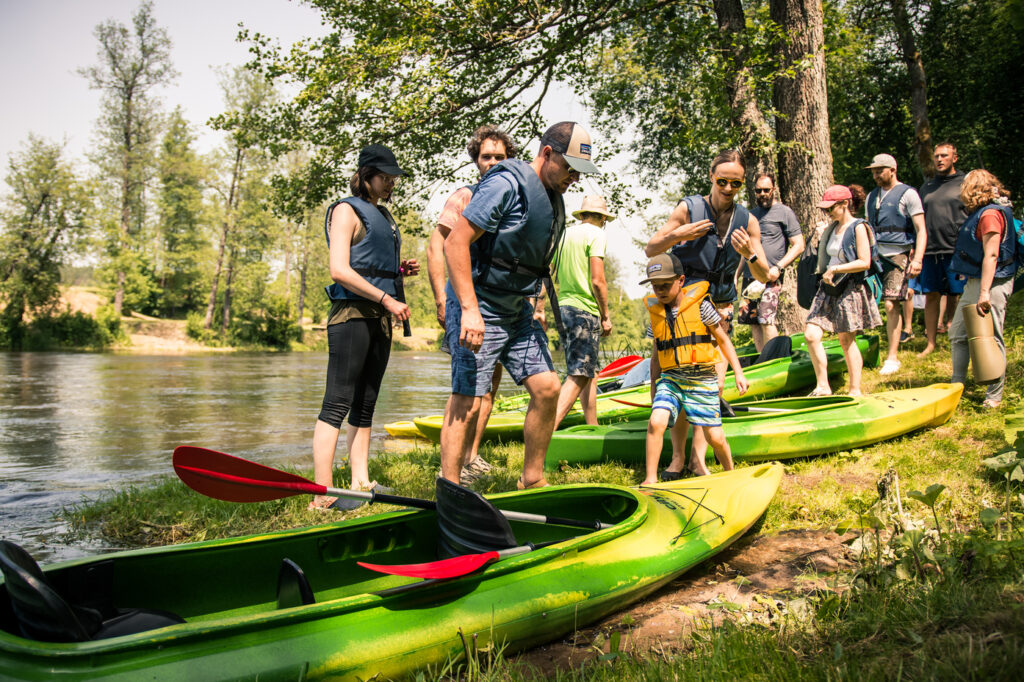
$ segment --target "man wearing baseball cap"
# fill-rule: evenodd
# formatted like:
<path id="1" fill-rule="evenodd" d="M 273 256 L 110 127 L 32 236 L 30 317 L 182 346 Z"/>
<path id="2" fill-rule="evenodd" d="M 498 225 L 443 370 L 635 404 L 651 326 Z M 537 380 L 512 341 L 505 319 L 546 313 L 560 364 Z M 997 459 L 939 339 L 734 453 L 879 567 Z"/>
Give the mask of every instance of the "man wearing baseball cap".
<path id="1" fill-rule="evenodd" d="M 908 280 L 920 274 L 927 241 L 923 206 L 918 192 L 913 188 L 898 181 L 896 160 L 890 154 L 877 154 L 866 168 L 871 170 L 877 186 L 867 197 L 867 219 L 875 233 L 883 269 L 882 279 L 888 341 L 888 355 L 880 371 L 883 376 L 897 372 L 901 366 L 897 354 L 901 338 L 903 301 L 907 298 Z"/>
<path id="2" fill-rule="evenodd" d="M 604 197 L 592 195 L 584 198 L 580 208 L 572 214 L 579 222 L 569 226 L 556 255 L 554 269 L 558 286 L 558 296 L 564 329 L 561 339 L 566 361 L 566 376 L 559 395 L 555 422 L 557 426 L 579 398 L 586 423 L 596 425 L 596 382 L 601 338 L 610 334 L 612 327 L 609 315 L 604 262 L 606 247 L 605 224 L 616 217 L 609 212 Z"/>
<path id="3" fill-rule="evenodd" d="M 452 392 L 441 433 L 442 476 L 458 483 L 466 441 L 475 430 L 481 397 L 491 391 L 491 378 L 495 363 L 501 362 L 517 385 L 524 385 L 531 397 L 524 424 L 525 462 L 518 488 L 546 486 L 543 471 L 544 456 L 553 431 L 560 382 L 553 368 L 545 334 L 528 299 L 536 295 L 542 280 L 550 276 L 548 267 L 565 228 L 565 211 L 562 196 L 581 173 L 596 173 L 589 133 L 574 121 L 552 125 L 542 136 L 539 149 L 531 164 L 515 158 L 500 162 L 485 175 L 463 212 L 464 222 L 453 227 L 443 246 L 449 271 L 447 299 L 459 302 L 446 311 L 446 331 L 452 351 Z"/>

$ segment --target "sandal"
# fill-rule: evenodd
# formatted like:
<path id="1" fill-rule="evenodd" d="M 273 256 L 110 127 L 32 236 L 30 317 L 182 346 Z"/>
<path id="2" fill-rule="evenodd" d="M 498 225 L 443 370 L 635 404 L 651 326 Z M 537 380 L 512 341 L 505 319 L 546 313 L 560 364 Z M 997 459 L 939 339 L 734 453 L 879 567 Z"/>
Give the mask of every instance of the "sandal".
<path id="1" fill-rule="evenodd" d="M 982 403 L 983 407 L 990 409 L 998 409 L 1001 405 L 1001 400 L 996 400 L 989 398 Z"/>
<path id="2" fill-rule="evenodd" d="M 812 392 L 808 394 L 808 397 L 827 397 L 832 395 L 831 391 L 826 392 L 816 387 Z"/>
<path id="3" fill-rule="evenodd" d="M 347 511 L 359 508 L 368 502 L 368 500 L 351 497 L 339 497 L 327 508 L 340 511 Z M 389 494 L 395 492 L 390 488 L 379 484 L 374 480 L 368 487 L 357 489 L 361 492 L 371 492 L 379 494 Z"/>
<path id="4" fill-rule="evenodd" d="M 333 498 L 326 496 L 317 495 L 307 506 L 307 511 L 326 511 L 331 508 L 338 498 Z M 327 502 L 324 500 L 332 500 L 331 502 Z"/>
<path id="5" fill-rule="evenodd" d="M 521 476 L 517 481 L 517 490 L 523 491 L 521 490 L 546 487 L 550 485 L 543 476 L 541 478 L 528 485 L 524 483 L 524 482 Z"/>

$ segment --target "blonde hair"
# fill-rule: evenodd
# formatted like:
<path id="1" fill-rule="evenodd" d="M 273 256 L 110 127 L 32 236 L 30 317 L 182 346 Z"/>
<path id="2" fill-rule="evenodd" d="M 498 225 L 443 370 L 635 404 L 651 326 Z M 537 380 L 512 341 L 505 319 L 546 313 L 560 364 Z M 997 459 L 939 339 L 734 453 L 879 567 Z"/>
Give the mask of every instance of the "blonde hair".
<path id="1" fill-rule="evenodd" d="M 1010 194 L 995 175 L 985 169 L 977 169 L 969 172 L 964 178 L 961 189 L 960 198 L 968 214 L 991 203 L 999 197 L 1009 197 Z"/>

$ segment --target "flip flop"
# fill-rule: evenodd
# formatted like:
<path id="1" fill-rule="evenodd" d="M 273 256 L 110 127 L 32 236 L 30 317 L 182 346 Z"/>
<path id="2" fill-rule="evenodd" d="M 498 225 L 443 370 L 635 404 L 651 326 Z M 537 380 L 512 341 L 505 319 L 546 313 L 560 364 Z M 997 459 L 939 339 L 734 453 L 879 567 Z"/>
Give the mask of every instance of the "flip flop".
<path id="1" fill-rule="evenodd" d="M 827 393 L 819 390 L 820 389 L 816 389 L 807 395 L 810 397 L 827 397 L 832 395 L 831 391 Z"/>

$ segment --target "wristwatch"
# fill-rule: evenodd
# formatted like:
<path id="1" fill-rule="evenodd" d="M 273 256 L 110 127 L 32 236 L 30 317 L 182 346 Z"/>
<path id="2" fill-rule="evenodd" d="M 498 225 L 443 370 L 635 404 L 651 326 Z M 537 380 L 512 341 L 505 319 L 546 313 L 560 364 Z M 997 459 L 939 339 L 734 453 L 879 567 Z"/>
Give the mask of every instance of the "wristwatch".
<path id="1" fill-rule="evenodd" d="M 746 260 L 750 263 L 756 262 L 758 259 L 758 257 L 756 253 L 754 253 Z"/>

